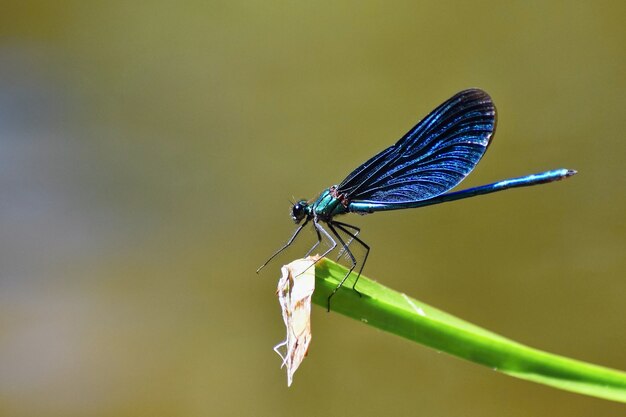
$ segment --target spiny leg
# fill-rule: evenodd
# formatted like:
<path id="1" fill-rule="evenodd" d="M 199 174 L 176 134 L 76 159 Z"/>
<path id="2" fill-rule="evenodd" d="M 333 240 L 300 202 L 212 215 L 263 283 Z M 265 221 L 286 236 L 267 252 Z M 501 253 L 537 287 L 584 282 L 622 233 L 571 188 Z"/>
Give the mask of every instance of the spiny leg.
<path id="1" fill-rule="evenodd" d="M 315 220 L 314 219 L 314 224 L 316 231 L 321 232 L 328 238 L 331 243 L 331 247 L 325 251 L 321 256 L 320 254 L 320 259 L 324 258 L 325 257 L 336 248 L 337 244 L 337 243 L 327 231 Z"/>
<path id="2" fill-rule="evenodd" d="M 338 228 L 362 245 L 366 251 L 363 261 L 361 265 L 356 279 L 354 283 L 352 288 L 360 295 L 358 291 L 355 287 L 365 265 L 370 251 L 370 247 L 357 236 L 360 231 L 360 229 L 355 226 L 340 222 L 335 222 L 332 223 Z M 356 233 L 350 233 L 346 228 L 348 227 L 356 231 Z"/>
<path id="3" fill-rule="evenodd" d="M 355 238 L 357 236 L 360 234 L 361 230 L 360 228 L 343 222 L 335 221 L 333 219 L 333 224 L 338 226 L 342 226 L 345 228 L 349 228 L 355 231 L 355 233 L 350 233 L 346 232 L 350 237 L 350 238 L 347 243 L 348 247 L 350 244 Z"/>
<path id="4" fill-rule="evenodd" d="M 327 300 L 328 305 L 327 306 L 328 311 L 330 311 L 330 299 L 334 296 L 338 289 L 342 287 L 344 283 L 356 266 L 356 259 L 344 241 L 333 226 L 337 222 L 329 222 L 328 225 L 329 228 L 342 245 L 344 250 L 349 256 L 352 262 L 352 265 L 347 273 L 343 278 L 339 284 L 332 292 L 329 296 Z M 342 226 L 338 225 L 339 228 L 345 232 L 346 231 Z M 347 233 L 351 236 L 355 236 L 352 233 Z M 360 297 L 362 295 L 355 290 Z"/>
<path id="5" fill-rule="evenodd" d="M 296 276 L 298 276 L 305 272 L 314 265 L 320 260 L 325 257 L 337 247 L 337 243 L 327 231 L 314 219 L 313 222 L 316 232 L 319 236 L 320 231 L 331 243 L 331 247 L 327 250 L 315 261 L 299 274 Z M 314 247 L 319 244 L 319 240 L 318 242 Z"/>
<path id="6" fill-rule="evenodd" d="M 355 231 L 354 236 L 356 236 L 360 233 L 361 229 L 359 227 L 342 222 L 334 220 L 331 222 L 335 225 L 338 225 L 349 228 Z"/>
<path id="7" fill-rule="evenodd" d="M 262 265 L 258 268 L 256 272 L 258 273 L 262 269 L 274 258 L 284 250 L 291 245 L 297 236 L 300 232 L 306 225 L 309 221 L 308 217 L 301 226 L 300 225 L 292 236 L 287 242 L 284 246 L 283 246 L 277 251 Z"/>
<path id="8" fill-rule="evenodd" d="M 334 221 L 335 224 L 339 224 L 350 227 L 355 230 L 354 236 L 358 236 L 360 232 L 360 228 L 340 222 L 338 222 Z M 336 259 L 338 261 L 343 256 L 345 252 L 344 248 L 342 248 L 339 252 L 339 253 Z M 355 238 L 351 237 L 350 238 L 346 243 L 346 247 L 349 247 L 354 240 L 354 239 Z"/>
<path id="9" fill-rule="evenodd" d="M 321 242 L 322 238 L 320 233 L 318 229 L 316 228 L 314 228 L 317 235 L 318 240 L 317 241 L 307 252 L 304 256 L 305 258 L 309 256 Z"/>

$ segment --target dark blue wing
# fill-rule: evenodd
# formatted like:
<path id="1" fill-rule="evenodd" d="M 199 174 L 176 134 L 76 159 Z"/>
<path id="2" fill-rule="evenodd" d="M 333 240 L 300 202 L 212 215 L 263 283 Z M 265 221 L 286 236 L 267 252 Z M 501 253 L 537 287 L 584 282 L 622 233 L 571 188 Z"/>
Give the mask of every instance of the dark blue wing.
<path id="1" fill-rule="evenodd" d="M 384 150 L 360 166 L 338 185 L 336 191 L 350 201 L 359 201 L 399 203 L 429 199 L 445 192 L 457 185 L 470 173 L 486 151 L 495 130 L 496 122 L 496 109 L 488 94 L 478 89 L 469 89 L 460 92 L 439 106 L 407 133 L 394 145 Z"/>

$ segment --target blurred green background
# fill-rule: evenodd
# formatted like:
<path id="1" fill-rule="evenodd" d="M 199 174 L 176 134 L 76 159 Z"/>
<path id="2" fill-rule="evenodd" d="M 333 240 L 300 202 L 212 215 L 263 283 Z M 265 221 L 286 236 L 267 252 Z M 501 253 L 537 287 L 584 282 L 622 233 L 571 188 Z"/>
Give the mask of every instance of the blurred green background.
<path id="1" fill-rule="evenodd" d="M 567 181 L 421 209 L 350 218 L 373 248 L 365 274 L 434 306 L 531 346 L 620 369 L 626 369 L 626 206 L 624 164 L 626 153 L 626 49 L 625 2 L 616 0 L 591 2 L 129 2 L 3 2 L 0 20 L 0 416 L 224 416 L 331 415 L 624 416 L 624 406 L 520 381 L 406 341 L 315 307 L 312 346 L 290 389 L 273 346 L 285 337 L 275 292 L 280 265 L 301 256 L 316 236 L 309 230 L 295 247 L 257 276 L 253 271 L 291 235 L 288 199 L 315 196 L 375 153 L 393 143 L 431 109 L 464 87 L 481 87 L 491 94 L 499 110 L 498 132 L 490 150 L 463 187 L 554 168 L 576 168 L 580 174 Z"/>

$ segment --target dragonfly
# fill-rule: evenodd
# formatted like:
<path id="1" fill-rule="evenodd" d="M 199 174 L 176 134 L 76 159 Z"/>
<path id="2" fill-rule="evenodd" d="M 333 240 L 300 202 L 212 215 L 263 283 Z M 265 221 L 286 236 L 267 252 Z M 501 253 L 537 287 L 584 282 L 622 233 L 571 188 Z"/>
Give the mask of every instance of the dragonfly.
<path id="1" fill-rule="evenodd" d="M 330 301 L 359 263 L 349 247 L 354 241 L 363 247 L 365 253 L 352 288 L 357 294 L 356 285 L 365 265 L 370 252 L 370 246 L 359 237 L 360 228 L 335 219 L 348 213 L 367 214 L 378 212 L 422 207 L 510 189 L 548 183 L 564 179 L 576 174 L 576 170 L 558 169 L 503 180 L 489 184 L 454 192 L 447 192 L 456 186 L 475 168 L 491 143 L 495 132 L 497 118 L 495 106 L 490 96 L 483 90 L 474 88 L 461 91 L 440 105 L 395 143 L 372 157 L 353 171 L 340 183 L 327 188 L 314 200 L 301 199 L 291 206 L 291 217 L 298 226 L 289 240 L 281 247 L 258 269 L 257 273 L 279 254 L 290 246 L 307 224 L 312 223 L 318 240 L 304 256 L 310 255 L 325 238 L 330 244 L 320 259 L 328 255 L 339 245 L 341 249 L 339 256 L 346 255 L 351 264 L 347 273 L 329 296 L 327 308 L 330 312 Z"/>

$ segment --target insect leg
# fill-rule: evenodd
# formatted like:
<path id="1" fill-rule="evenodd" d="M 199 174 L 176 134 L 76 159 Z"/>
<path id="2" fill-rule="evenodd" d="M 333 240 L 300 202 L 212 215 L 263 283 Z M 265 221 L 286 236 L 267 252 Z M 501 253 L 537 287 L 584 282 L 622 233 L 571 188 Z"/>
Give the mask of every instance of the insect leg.
<path id="1" fill-rule="evenodd" d="M 331 247 L 324 252 L 320 257 L 320 259 L 325 257 L 336 248 L 337 244 L 337 242 L 333 238 L 318 222 L 314 220 L 314 224 L 317 231 L 318 230 L 328 238 L 331 243 Z"/>
<path id="2" fill-rule="evenodd" d="M 316 226 L 315 228 L 314 228 L 317 235 L 318 240 L 317 241 L 307 252 L 304 256 L 305 258 L 309 256 L 321 242 L 322 238 L 320 233 Z"/>
<path id="3" fill-rule="evenodd" d="M 338 289 L 342 287 L 344 283 L 356 266 L 357 264 L 356 259 L 344 241 L 333 226 L 337 222 L 329 222 L 328 227 L 339 241 L 343 247 L 343 249 L 349 256 L 351 260 L 352 264 L 348 272 L 343 278 L 337 287 L 331 293 L 328 298 L 328 311 L 330 311 L 330 301 L 332 297 L 337 291 Z M 342 226 L 338 225 L 336 226 L 353 237 L 355 236 L 347 231 Z M 361 294 L 357 292 L 360 296 Z"/>
<path id="4" fill-rule="evenodd" d="M 301 226 L 299 226 L 291 237 L 284 246 L 283 246 L 277 251 L 262 265 L 258 268 L 256 272 L 258 273 L 262 269 L 274 258 L 293 243 L 297 236 L 300 232 L 306 225 L 309 221 L 308 217 Z"/>
<path id="5" fill-rule="evenodd" d="M 316 219 L 314 219 L 313 222 L 316 231 L 319 237 L 320 231 L 331 243 L 331 247 L 324 252 L 319 258 L 303 271 L 299 275 L 307 271 L 311 267 L 315 265 L 319 260 L 325 257 L 332 251 L 337 247 L 337 243 L 327 231 L 318 223 Z M 319 241 L 314 246 L 314 247 L 318 245 Z M 321 237 L 320 240 L 321 242 Z"/>
<path id="6" fill-rule="evenodd" d="M 360 232 L 360 228 L 353 226 L 340 222 L 334 221 L 335 224 L 340 224 L 344 226 L 350 227 L 355 230 L 354 236 L 358 236 Z M 339 252 L 337 257 L 336 259 L 337 261 L 345 254 L 345 250 L 343 247 Z M 346 242 L 346 247 L 349 247 L 354 240 L 354 239 L 355 238 L 351 237 Z"/>
<path id="7" fill-rule="evenodd" d="M 355 226 L 340 222 L 335 222 L 332 223 L 338 228 L 362 245 L 366 251 L 363 261 L 361 265 L 356 279 L 353 285 L 353 289 L 358 293 L 355 287 L 357 283 L 363 269 L 366 263 L 370 250 L 370 246 L 361 240 L 358 236 L 360 229 Z M 350 228 L 356 231 L 356 233 L 351 233 L 345 228 Z"/>

